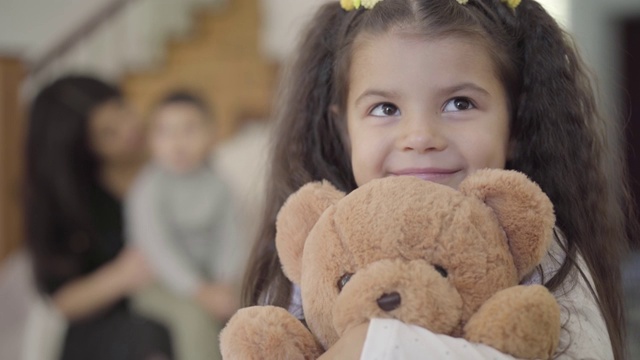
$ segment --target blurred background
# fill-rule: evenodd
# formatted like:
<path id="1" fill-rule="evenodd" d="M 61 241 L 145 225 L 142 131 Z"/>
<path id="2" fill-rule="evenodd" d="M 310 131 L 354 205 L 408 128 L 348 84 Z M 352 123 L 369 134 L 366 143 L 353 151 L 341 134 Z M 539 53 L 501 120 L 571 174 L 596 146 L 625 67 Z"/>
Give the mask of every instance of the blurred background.
<path id="1" fill-rule="evenodd" d="M 33 97 L 43 86 L 59 76 L 69 73 L 93 74 L 121 86 L 125 96 L 139 116 L 146 117 L 152 105 L 171 89 L 189 89 L 201 95 L 211 106 L 218 125 L 215 153 L 217 171 L 229 182 L 241 213 L 246 231 L 241 246 L 248 251 L 261 207 L 265 154 L 270 123 L 271 103 L 281 70 L 294 46 L 301 27 L 323 0 L 0 0 L 0 359 L 22 359 L 27 348 L 41 346 L 37 336 L 27 336 L 36 296 L 29 272 L 29 260 L 23 249 L 24 236 L 21 197 L 26 110 Z M 541 2 L 575 38 L 579 49 L 597 79 L 604 114 L 611 115 L 610 140 L 626 152 L 636 194 L 640 194 L 640 0 L 546 0 Z M 627 259 L 624 270 L 632 358 L 640 358 L 640 258 L 634 251 Z"/>

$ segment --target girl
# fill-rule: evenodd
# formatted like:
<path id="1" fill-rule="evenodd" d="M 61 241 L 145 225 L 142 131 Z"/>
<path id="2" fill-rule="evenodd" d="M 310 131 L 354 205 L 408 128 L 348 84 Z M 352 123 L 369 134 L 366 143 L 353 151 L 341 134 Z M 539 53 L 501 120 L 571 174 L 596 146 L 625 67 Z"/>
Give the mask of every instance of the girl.
<path id="1" fill-rule="evenodd" d="M 408 174 L 456 187 L 465 176 L 480 168 L 506 168 L 521 171 L 538 183 L 554 203 L 557 219 L 556 243 L 539 269 L 525 279 L 523 283 L 543 283 L 555 294 L 563 310 L 564 329 L 559 354 L 579 358 L 622 359 L 624 354 L 623 317 L 618 259 L 626 243 L 624 206 L 616 190 L 624 194 L 625 184 L 618 175 L 605 176 L 602 167 L 608 149 L 601 134 L 605 123 L 596 111 L 594 96 L 584 67 L 569 40 L 553 19 L 534 0 L 404 0 L 362 1 L 363 7 L 353 9 L 356 4 L 345 0 L 324 5 L 311 22 L 281 96 L 266 210 L 260 237 L 254 248 L 244 287 L 244 305 L 268 303 L 297 310 L 299 300 L 294 287 L 283 276 L 274 246 L 275 216 L 286 198 L 306 182 L 327 179 L 346 193 L 374 178 Z M 441 354 L 458 353 L 463 359 L 478 355 L 473 346 L 389 320 L 375 320 L 350 330 L 326 355 L 346 358 L 376 354 L 379 358 L 399 342 L 406 352 L 394 358 L 410 357 L 411 345 L 401 341 L 414 334 L 423 355 L 445 347 Z"/>
<path id="2" fill-rule="evenodd" d="M 127 299 L 128 295 L 150 282 L 152 273 L 137 250 L 124 250 L 122 207 L 121 201 L 142 160 L 141 125 L 124 103 L 119 90 L 94 78 L 79 76 L 68 76 L 57 80 L 40 91 L 31 106 L 27 139 L 27 201 L 26 206 L 27 244 L 33 259 L 36 282 L 41 291 L 50 296 L 55 307 L 69 322 L 60 359 L 168 359 L 172 357 L 169 335 L 165 328 L 130 312 Z"/>

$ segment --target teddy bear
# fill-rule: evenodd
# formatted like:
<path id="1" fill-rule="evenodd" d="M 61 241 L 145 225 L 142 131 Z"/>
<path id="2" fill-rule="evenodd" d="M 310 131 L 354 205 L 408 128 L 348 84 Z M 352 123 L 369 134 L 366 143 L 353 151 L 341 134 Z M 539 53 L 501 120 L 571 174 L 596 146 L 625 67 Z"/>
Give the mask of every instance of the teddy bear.
<path id="1" fill-rule="evenodd" d="M 469 175 L 456 189 L 410 176 L 396 176 L 373 180 L 348 194 L 341 192 L 326 181 L 307 184 L 290 196 L 278 213 L 276 224 L 276 248 L 285 275 L 300 287 L 305 323 L 282 308 L 271 306 L 255 306 L 238 310 L 219 335 L 224 359 L 315 359 L 334 344 L 347 329 L 373 318 L 392 318 L 440 333 L 488 345 L 518 358 L 550 358 L 558 345 L 561 325 L 559 306 L 549 291 L 541 285 L 518 285 L 538 265 L 550 246 L 555 220 L 552 203 L 538 186 L 521 173 L 509 170 L 484 169 Z"/>

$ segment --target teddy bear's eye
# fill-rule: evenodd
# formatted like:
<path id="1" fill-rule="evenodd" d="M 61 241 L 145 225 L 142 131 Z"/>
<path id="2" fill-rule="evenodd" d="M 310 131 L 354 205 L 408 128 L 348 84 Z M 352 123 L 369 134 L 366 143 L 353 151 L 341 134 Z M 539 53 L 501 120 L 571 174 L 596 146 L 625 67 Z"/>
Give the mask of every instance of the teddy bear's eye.
<path id="1" fill-rule="evenodd" d="M 338 290 L 341 291 L 346 284 L 351 278 L 353 274 L 351 273 L 346 273 L 339 279 L 337 284 L 338 286 Z"/>
<path id="2" fill-rule="evenodd" d="M 447 270 L 442 267 L 443 266 L 438 265 L 434 265 L 435 270 L 442 276 L 446 278 L 448 275 L 448 274 Z"/>

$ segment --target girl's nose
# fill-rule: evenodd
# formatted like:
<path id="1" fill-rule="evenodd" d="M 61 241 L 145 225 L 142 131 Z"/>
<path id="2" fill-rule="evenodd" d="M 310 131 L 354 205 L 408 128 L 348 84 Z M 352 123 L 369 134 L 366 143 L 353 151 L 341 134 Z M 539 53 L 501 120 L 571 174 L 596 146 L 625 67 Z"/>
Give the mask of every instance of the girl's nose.
<path id="1" fill-rule="evenodd" d="M 421 153 L 432 151 L 439 151 L 444 150 L 447 146 L 447 141 L 436 119 L 429 118 L 424 116 L 409 118 L 406 117 L 402 119 L 403 123 L 398 137 L 397 144 L 398 149 L 404 151 L 415 151 Z"/>

